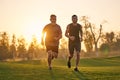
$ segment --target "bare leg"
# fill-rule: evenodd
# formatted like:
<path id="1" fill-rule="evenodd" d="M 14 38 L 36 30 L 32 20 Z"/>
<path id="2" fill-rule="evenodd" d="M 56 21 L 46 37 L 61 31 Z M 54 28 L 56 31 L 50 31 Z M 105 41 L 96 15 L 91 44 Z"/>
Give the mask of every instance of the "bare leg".
<path id="1" fill-rule="evenodd" d="M 53 67 L 51 66 L 52 56 L 52 51 L 48 51 L 48 64 L 49 68 Z"/>
<path id="2" fill-rule="evenodd" d="M 70 54 L 67 64 L 68 68 L 71 68 L 71 62 L 70 62 L 73 56 L 73 54 Z"/>
<path id="3" fill-rule="evenodd" d="M 81 53 L 77 52 L 76 63 L 76 68 L 78 68 L 78 66 L 80 58 L 80 54 Z"/>
<path id="4" fill-rule="evenodd" d="M 53 57 L 57 58 L 58 57 L 58 53 L 54 52 L 53 53 Z"/>
<path id="5" fill-rule="evenodd" d="M 70 62 L 73 56 L 73 54 L 70 54 L 69 59 L 68 57 L 68 62 Z"/>

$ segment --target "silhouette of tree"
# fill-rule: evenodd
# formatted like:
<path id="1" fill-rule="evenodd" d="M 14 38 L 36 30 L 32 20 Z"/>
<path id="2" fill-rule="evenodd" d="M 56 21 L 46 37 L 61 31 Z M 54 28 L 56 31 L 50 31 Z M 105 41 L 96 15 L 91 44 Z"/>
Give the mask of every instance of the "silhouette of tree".
<path id="1" fill-rule="evenodd" d="M 13 34 L 12 39 L 12 41 L 10 47 L 10 52 L 11 56 L 15 61 L 16 56 L 17 57 L 16 44 L 16 38 L 15 34 Z"/>
<path id="2" fill-rule="evenodd" d="M 115 32 L 109 32 L 109 33 L 107 32 L 107 33 L 106 32 L 103 39 L 103 44 L 101 45 L 101 47 L 99 47 L 104 50 L 105 48 L 104 47 L 107 47 L 109 49 L 109 51 L 117 51 L 117 50 L 120 50 L 120 33 L 117 34 L 115 34 Z M 104 47 L 103 46 L 104 45 Z M 105 45 L 107 45 L 105 46 Z"/>
<path id="3" fill-rule="evenodd" d="M 98 42 L 101 36 L 102 32 L 102 25 L 100 23 L 100 29 L 99 30 L 98 37 L 96 37 L 96 34 L 93 30 L 93 28 L 90 22 L 89 26 L 93 37 L 93 41 L 95 46 L 95 51 L 98 52 Z M 97 53 L 97 55 L 98 55 L 98 54 Z"/>
<path id="4" fill-rule="evenodd" d="M 88 18 L 89 19 L 87 16 L 82 16 L 80 20 L 83 22 L 83 27 L 84 25 L 83 30 L 83 32 L 84 36 L 83 34 L 84 40 L 84 44 L 87 52 L 91 52 L 93 49 L 93 38 L 89 28 L 90 27 L 89 24 Z"/>
<path id="5" fill-rule="evenodd" d="M 87 52 L 91 52 L 93 49 L 93 39 L 91 33 L 88 31 L 86 31 L 86 34 L 84 38 L 84 42 Z"/>
<path id="6" fill-rule="evenodd" d="M 116 37 L 115 48 L 114 50 L 116 50 L 116 49 L 120 51 L 120 32 L 119 32 Z"/>
<path id="7" fill-rule="evenodd" d="M 99 28 L 99 31 L 95 30 L 95 25 L 90 23 L 88 20 L 89 18 L 87 16 L 83 16 L 81 17 L 81 21 L 83 21 L 85 30 L 84 30 L 85 34 L 84 34 L 85 36 L 84 37 L 85 38 L 84 43 L 86 47 L 86 49 L 89 49 L 87 51 L 89 51 L 91 49 L 92 52 L 92 49 L 93 49 L 93 44 L 95 47 L 94 47 L 95 49 L 94 50 L 95 50 L 96 54 L 98 56 L 98 42 L 100 39 L 102 35 L 102 24 L 106 23 L 107 21 L 104 20 L 102 23 L 102 24 L 100 24 L 100 28 Z M 87 35 L 88 35 L 88 32 L 90 37 L 88 37 Z M 89 48 L 88 46 L 90 46 Z M 90 33 L 89 32 L 90 32 Z M 86 37 L 87 36 L 87 37 Z"/>
<path id="8" fill-rule="evenodd" d="M 26 56 L 27 51 L 26 48 L 26 43 L 24 38 L 22 37 L 21 36 L 18 40 L 18 44 L 17 51 L 18 57 L 21 58 L 25 59 L 27 55 Z"/>
<path id="9" fill-rule="evenodd" d="M 39 55 L 40 51 L 37 41 L 36 37 L 34 36 L 32 39 L 32 41 L 28 49 L 28 59 L 30 60 L 35 58 L 39 58 L 40 57 L 40 53 Z"/>
<path id="10" fill-rule="evenodd" d="M 0 35 L 0 60 L 4 60 L 8 58 L 9 56 L 9 43 L 8 34 L 5 32 L 1 32 Z"/>
<path id="11" fill-rule="evenodd" d="M 31 43 L 28 50 L 28 60 L 32 60 L 34 56 L 34 51 L 35 51 L 33 42 L 31 42 Z"/>
<path id="12" fill-rule="evenodd" d="M 111 33 L 106 33 L 106 37 L 107 43 L 113 43 L 113 38 L 114 40 L 115 36 L 114 32 L 109 32 Z"/>

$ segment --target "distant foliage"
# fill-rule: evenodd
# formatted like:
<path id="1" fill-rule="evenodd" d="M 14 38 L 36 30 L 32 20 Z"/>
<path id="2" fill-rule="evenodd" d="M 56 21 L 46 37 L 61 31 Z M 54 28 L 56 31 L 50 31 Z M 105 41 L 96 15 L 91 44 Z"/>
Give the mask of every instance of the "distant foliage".
<path id="1" fill-rule="evenodd" d="M 120 50 L 120 33 L 115 34 L 115 32 L 109 32 L 111 33 L 106 33 L 104 36 L 103 44 L 101 44 L 100 49 L 102 51 L 103 51 L 107 48 L 109 48 L 109 51 L 116 51 Z M 105 47 L 106 47 L 106 48 L 105 49 Z"/>
<path id="2" fill-rule="evenodd" d="M 19 58 L 24 58 L 22 59 L 26 58 L 27 52 L 26 47 L 26 43 L 24 38 L 22 37 L 21 36 L 18 40 L 18 42 L 17 53 Z"/>
<path id="3" fill-rule="evenodd" d="M 33 37 L 31 42 L 28 46 L 27 43 L 24 37 L 22 37 L 16 38 L 15 34 L 14 33 L 12 37 L 10 41 L 10 38 L 7 32 L 0 32 L 0 60 L 13 59 L 13 60 L 17 59 L 21 58 L 19 59 L 26 60 L 30 60 L 37 59 L 46 58 L 47 54 L 44 52 L 47 52 L 43 49 L 46 47 L 42 47 L 41 44 L 40 45 L 35 37 Z M 108 54 L 111 51 L 118 51 L 119 53 L 120 49 L 120 32 L 116 33 L 114 32 L 110 32 L 108 33 L 104 33 L 101 38 L 101 42 L 99 50 L 103 53 L 103 52 Z M 91 30 L 87 30 L 89 28 L 87 27 L 86 27 L 86 31 L 84 31 L 84 44 L 88 53 L 89 54 L 85 54 L 87 55 L 85 56 L 92 55 L 91 53 L 93 53 L 92 50 L 93 50 L 94 40 L 92 35 L 90 31 Z M 67 38 L 66 40 L 64 36 L 60 41 L 60 47 L 59 45 L 60 51 L 59 57 L 61 57 L 67 59 L 69 51 L 68 53 L 68 43 Z M 83 52 L 84 54 L 84 51 L 80 52 L 82 53 Z"/>
<path id="4" fill-rule="evenodd" d="M 109 44 L 105 43 L 100 46 L 100 51 L 105 52 L 109 52 L 110 51 L 110 47 Z"/>
<path id="5" fill-rule="evenodd" d="M 5 32 L 1 32 L 0 35 L 0 60 L 2 60 L 6 59 L 10 57 L 9 54 L 9 41 L 8 34 Z"/>

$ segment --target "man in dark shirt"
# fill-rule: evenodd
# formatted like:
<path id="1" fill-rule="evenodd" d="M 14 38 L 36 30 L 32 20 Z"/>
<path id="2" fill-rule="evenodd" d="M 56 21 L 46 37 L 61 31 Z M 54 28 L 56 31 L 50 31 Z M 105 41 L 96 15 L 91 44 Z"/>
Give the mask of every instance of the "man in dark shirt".
<path id="1" fill-rule="evenodd" d="M 74 50 L 76 50 L 77 57 L 76 58 L 76 67 L 73 69 L 76 71 L 80 71 L 78 69 L 78 65 L 80 58 L 81 44 L 83 31 L 82 33 L 82 27 L 78 22 L 77 24 L 77 20 L 78 20 L 76 15 L 73 15 L 72 18 L 72 23 L 70 23 L 67 27 L 65 34 L 65 36 L 69 38 L 69 46 L 68 44 L 69 50 L 69 54 L 70 54 L 67 65 L 68 65 L 68 68 L 71 68 L 71 61 L 70 63 L 72 56 L 73 58 Z"/>
<path id="2" fill-rule="evenodd" d="M 51 15 L 50 18 L 51 23 L 47 24 L 43 29 L 42 33 L 42 37 L 41 44 L 44 45 L 44 40 L 43 40 L 46 33 L 45 42 L 46 50 L 48 54 L 48 64 L 50 71 L 52 69 L 51 62 L 54 57 L 57 58 L 58 55 L 59 41 L 62 37 L 62 32 L 60 27 L 57 23 L 56 25 L 56 15 Z"/>

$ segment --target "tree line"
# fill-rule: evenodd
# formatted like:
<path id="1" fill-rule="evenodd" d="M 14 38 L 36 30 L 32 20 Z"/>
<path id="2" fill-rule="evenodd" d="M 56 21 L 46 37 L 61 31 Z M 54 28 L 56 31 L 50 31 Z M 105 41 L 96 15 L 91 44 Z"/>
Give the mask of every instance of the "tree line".
<path id="1" fill-rule="evenodd" d="M 21 37 L 17 39 L 14 33 L 12 36 L 12 37 L 11 41 L 7 32 L 1 32 L 0 35 L 0 60 L 13 59 L 19 58 L 26 59 L 40 58 L 40 54 L 43 50 L 43 48 L 38 45 L 40 44 L 37 44 L 37 38 L 36 40 L 35 36 L 28 47 L 27 49 L 27 43 L 24 37 Z"/>

